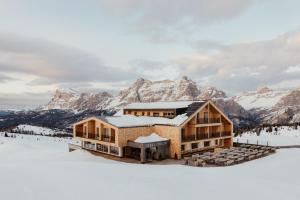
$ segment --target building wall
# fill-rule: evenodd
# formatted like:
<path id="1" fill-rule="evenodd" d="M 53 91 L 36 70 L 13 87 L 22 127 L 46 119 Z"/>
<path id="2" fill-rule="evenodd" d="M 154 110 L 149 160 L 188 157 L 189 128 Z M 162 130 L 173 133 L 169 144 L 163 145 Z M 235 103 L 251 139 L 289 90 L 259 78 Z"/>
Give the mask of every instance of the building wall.
<path id="1" fill-rule="evenodd" d="M 73 136 L 78 139 L 79 139 L 83 142 L 81 143 L 88 142 L 92 143 L 96 145 L 99 144 L 107 146 L 110 150 L 111 147 L 119 147 L 117 142 L 118 140 L 118 129 L 111 125 L 103 122 L 101 120 L 94 118 L 90 118 L 77 123 L 73 126 Z M 106 141 L 102 140 L 102 136 L 101 136 L 104 132 L 105 127 L 107 129 L 111 137 L 114 131 L 115 132 L 114 137 L 115 141 Z M 99 129 L 99 139 L 93 138 L 89 138 L 90 135 L 96 136 L 96 131 L 98 127 Z M 82 136 L 78 136 L 77 133 L 85 132 L 85 130 L 89 132 Z M 122 150 L 123 149 L 119 148 L 119 154 L 117 155 L 113 154 L 116 156 L 122 156 Z M 90 149 L 88 150 L 93 150 L 97 151 L 97 149 Z M 108 153 L 106 154 L 111 154 L 109 149 Z"/>
<path id="2" fill-rule="evenodd" d="M 123 128 L 119 128 L 118 131 L 118 146 L 123 147 L 124 147 L 128 144 L 127 143 L 128 140 L 133 141 L 139 137 L 140 136 L 147 136 L 154 132 L 155 131 L 153 126 L 149 127 L 141 127 Z"/>
<path id="3" fill-rule="evenodd" d="M 101 138 L 97 139 L 90 139 L 86 137 L 77 137 L 83 141 L 87 141 L 110 146 L 118 147 L 121 151 L 123 147 L 127 146 L 128 140 L 133 141 L 141 136 L 147 136 L 153 133 L 160 135 L 161 137 L 170 139 L 170 153 L 172 158 L 176 157 L 180 159 L 184 153 L 192 152 L 198 150 L 204 150 L 208 148 L 225 147 L 231 147 L 233 144 L 233 140 L 232 136 L 233 132 L 233 124 L 224 116 L 218 111 L 209 104 L 206 107 L 195 114 L 192 117 L 187 123 L 182 125 L 182 127 L 178 126 L 157 125 L 148 127 L 117 128 L 96 118 L 92 118 L 79 122 L 74 125 L 74 137 L 76 137 L 76 132 L 77 128 L 81 134 L 86 130 L 95 134 L 98 127 L 100 130 L 100 137 L 103 132 L 104 128 L 108 128 L 110 131 L 114 130 L 115 134 L 115 142 L 110 142 L 102 141 Z M 200 139 L 196 137 L 197 133 L 197 129 L 199 134 L 203 132 L 208 134 L 213 133 L 220 133 L 224 132 L 231 133 L 231 135 L 214 138 Z M 209 118 L 221 118 L 221 123 L 213 123 L 199 124 L 197 120 L 204 117 L 204 112 L 209 112 Z M 186 129 L 185 130 L 185 135 L 194 137 L 193 141 L 183 141 L 182 136 L 182 128 Z M 181 149 L 182 145 L 185 145 L 185 149 L 183 152 Z M 209 147 L 206 147 L 207 142 L 210 143 Z M 196 146 L 194 145 L 198 145 L 196 149 L 191 148 Z M 122 152 L 118 155 L 122 157 Z"/>
<path id="4" fill-rule="evenodd" d="M 180 159 L 181 158 L 180 147 L 181 140 L 180 136 L 180 132 L 181 128 L 180 127 L 170 126 L 156 125 L 155 128 L 155 133 L 156 133 L 161 136 L 161 137 L 170 139 L 170 154 L 172 158 L 178 157 L 176 158 Z"/>
<path id="5" fill-rule="evenodd" d="M 220 147 L 224 147 L 228 148 L 233 146 L 233 124 L 219 111 L 209 102 L 204 108 L 198 111 L 186 124 L 182 125 L 182 129 L 185 129 L 184 134 L 181 142 L 180 149 L 182 154 L 205 150 L 208 149 L 212 149 Z M 208 113 L 208 122 L 203 121 L 205 111 Z M 226 136 L 222 134 L 224 133 L 231 134 Z M 198 137 L 197 133 L 198 134 L 202 135 Z M 201 137 L 203 134 L 206 137 Z M 213 136 L 217 134 L 217 137 Z M 180 136 L 181 138 L 182 130 Z M 218 119 L 218 121 L 215 120 Z"/>
<path id="6" fill-rule="evenodd" d="M 144 127 L 124 128 L 120 128 L 118 131 L 118 138 L 119 138 L 118 142 L 118 146 L 120 147 L 124 147 L 127 145 L 127 141 L 129 140 L 133 141 L 139 137 L 142 136 L 148 136 L 152 134 L 153 133 L 155 133 L 164 138 L 166 138 L 170 139 L 170 153 L 172 158 L 176 158 L 174 157 L 180 158 L 180 127 L 170 126 L 157 125 L 149 127 Z"/>
<path id="7" fill-rule="evenodd" d="M 167 117 L 171 118 L 175 117 L 176 111 L 173 109 L 163 109 L 159 110 L 147 109 L 143 110 L 139 109 L 140 110 L 134 109 L 124 109 L 124 111 L 123 111 L 125 115 L 129 115 L 142 116 L 154 116 L 155 113 L 159 114 L 156 116 L 159 117 Z"/>

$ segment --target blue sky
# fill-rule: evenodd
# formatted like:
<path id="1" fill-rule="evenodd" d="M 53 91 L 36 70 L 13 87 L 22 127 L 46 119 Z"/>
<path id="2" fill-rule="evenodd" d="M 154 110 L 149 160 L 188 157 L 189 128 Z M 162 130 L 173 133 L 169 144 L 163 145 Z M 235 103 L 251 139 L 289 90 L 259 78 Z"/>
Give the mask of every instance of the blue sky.
<path id="1" fill-rule="evenodd" d="M 300 1 L 294 0 L 229 0 L 225 1 L 213 0 L 162 1 L 130 0 L 22 0 L 0 0 L 1 5 L 0 10 L 0 102 L 12 99 L 25 99 L 32 102 L 45 102 L 40 94 L 49 94 L 59 87 L 68 87 L 85 90 L 116 90 L 126 87 L 134 80 L 141 77 L 153 80 L 162 79 L 176 79 L 185 75 L 203 85 L 217 86 L 232 95 L 245 90 L 252 90 L 261 86 L 267 85 L 275 89 L 286 89 L 300 86 L 300 58 L 297 54 L 300 49 Z"/>

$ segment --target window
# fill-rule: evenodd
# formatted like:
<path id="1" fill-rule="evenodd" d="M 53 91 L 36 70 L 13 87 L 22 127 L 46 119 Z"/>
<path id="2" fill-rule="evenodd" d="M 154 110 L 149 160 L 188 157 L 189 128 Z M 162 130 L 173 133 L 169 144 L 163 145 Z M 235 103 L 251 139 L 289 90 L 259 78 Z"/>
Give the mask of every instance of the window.
<path id="1" fill-rule="evenodd" d="M 150 116 L 150 112 L 147 112 L 147 116 Z"/>
<path id="2" fill-rule="evenodd" d="M 184 151 L 185 149 L 185 145 L 181 145 L 181 151 Z"/>
<path id="3" fill-rule="evenodd" d="M 198 147 L 198 143 L 192 143 L 191 146 L 192 149 L 197 149 Z"/>
<path id="4" fill-rule="evenodd" d="M 208 123 L 208 112 L 204 112 L 204 123 Z"/>
<path id="5" fill-rule="evenodd" d="M 131 111 L 127 111 L 128 114 L 131 114 Z"/>
<path id="6" fill-rule="evenodd" d="M 181 133 L 183 135 L 185 135 L 185 130 L 186 129 L 182 128 Z"/>
<path id="7" fill-rule="evenodd" d="M 167 117 L 168 115 L 167 111 L 166 113 L 165 111 L 163 114 L 164 117 Z"/>
<path id="8" fill-rule="evenodd" d="M 88 127 L 84 126 L 83 135 L 83 137 L 87 137 L 87 128 Z"/>
<path id="9" fill-rule="evenodd" d="M 107 141 L 108 142 L 110 138 L 109 133 L 109 129 L 108 128 L 104 128 L 103 131 L 101 140 L 102 138 L 103 141 Z"/>
<path id="10" fill-rule="evenodd" d="M 154 112 L 153 115 L 154 117 L 158 117 L 159 115 L 159 113 L 158 112 Z"/>
<path id="11" fill-rule="evenodd" d="M 134 112 L 134 115 L 137 115 L 137 112 Z"/>
<path id="12" fill-rule="evenodd" d="M 100 130 L 98 126 L 96 129 L 96 139 L 99 139 L 100 135 Z"/>
<path id="13" fill-rule="evenodd" d="M 215 144 L 217 147 L 218 143 L 218 140 L 215 140 Z"/>
<path id="14" fill-rule="evenodd" d="M 95 150 L 95 143 L 88 142 L 84 142 L 84 148 L 88 149 Z"/>
<path id="15" fill-rule="evenodd" d="M 114 143 L 115 141 L 115 129 L 111 129 L 111 139 L 110 137 L 111 140 L 109 141 Z"/>
<path id="16" fill-rule="evenodd" d="M 210 141 L 205 141 L 204 143 L 204 147 L 209 147 L 210 145 Z"/>
<path id="17" fill-rule="evenodd" d="M 110 146 L 110 153 L 116 155 L 120 154 L 119 153 L 119 148 L 118 147 Z"/>
<path id="18" fill-rule="evenodd" d="M 107 154 L 108 150 L 108 146 L 100 144 L 97 144 L 96 149 L 97 151 L 106 152 Z"/>
<path id="19" fill-rule="evenodd" d="M 142 112 L 142 116 L 144 116 L 144 112 Z"/>

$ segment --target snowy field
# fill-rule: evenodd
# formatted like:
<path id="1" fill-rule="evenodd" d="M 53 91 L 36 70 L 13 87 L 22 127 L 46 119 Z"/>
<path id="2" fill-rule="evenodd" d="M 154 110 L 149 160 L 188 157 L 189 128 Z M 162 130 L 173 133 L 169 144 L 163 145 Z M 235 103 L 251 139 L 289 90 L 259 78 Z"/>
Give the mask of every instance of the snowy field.
<path id="1" fill-rule="evenodd" d="M 244 135 L 236 137 L 235 137 L 233 141 L 238 142 L 254 144 L 260 144 L 264 145 L 268 144 L 274 146 L 281 146 L 296 145 L 300 145 L 300 127 L 296 130 L 291 127 L 287 127 L 285 126 L 283 127 L 279 127 L 277 131 L 274 130 L 274 128 L 273 128 L 273 132 L 266 132 L 266 130 L 262 130 L 259 136 L 254 132 L 247 132 L 242 134 Z"/>
<path id="2" fill-rule="evenodd" d="M 69 153 L 66 145 L 70 140 L 38 136 L 20 135 L 15 138 L 6 138 L 0 135 L 0 199 L 11 200 L 63 200 L 102 199 L 106 200 L 113 199 L 151 199 L 178 200 L 191 199 L 241 199 L 245 200 L 262 199 L 283 200 L 281 199 L 298 200 L 300 196 L 300 175 L 299 171 L 300 159 L 300 149 L 293 149 L 279 150 L 276 154 L 260 159 L 234 166 L 210 168 L 199 168 L 180 165 L 170 165 L 130 164 L 107 160 L 103 158 L 94 156 L 87 152 L 80 150 Z"/>
<path id="3" fill-rule="evenodd" d="M 18 133 L 30 134 L 31 133 L 35 135 L 52 136 L 56 134 L 67 134 L 67 132 L 55 129 L 46 128 L 46 127 L 35 126 L 24 124 L 20 124 L 22 125 L 18 125 L 16 128 L 12 129 Z M 70 134 L 72 134 L 71 132 Z"/>

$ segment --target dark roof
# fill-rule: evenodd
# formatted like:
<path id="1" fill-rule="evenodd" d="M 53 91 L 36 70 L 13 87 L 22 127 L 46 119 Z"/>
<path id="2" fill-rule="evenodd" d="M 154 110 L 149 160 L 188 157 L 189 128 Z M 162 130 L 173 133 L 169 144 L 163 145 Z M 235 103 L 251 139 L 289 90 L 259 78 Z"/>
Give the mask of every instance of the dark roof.
<path id="1" fill-rule="evenodd" d="M 202 102 L 195 102 L 189 105 L 186 111 L 185 112 L 188 117 L 190 117 L 192 115 L 201 107 L 207 102 L 203 101 L 200 101 Z"/>

